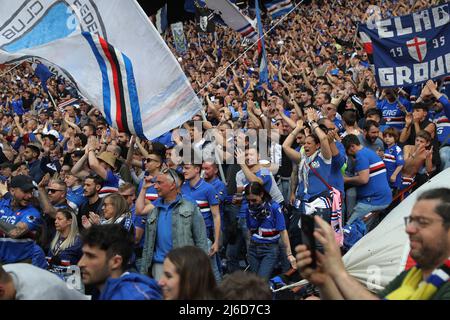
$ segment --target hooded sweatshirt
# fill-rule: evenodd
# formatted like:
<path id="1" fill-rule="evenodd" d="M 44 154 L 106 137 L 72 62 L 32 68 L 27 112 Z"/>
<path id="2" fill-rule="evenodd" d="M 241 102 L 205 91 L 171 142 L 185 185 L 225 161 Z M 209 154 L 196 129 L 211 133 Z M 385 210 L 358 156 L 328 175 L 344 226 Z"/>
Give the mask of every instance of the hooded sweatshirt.
<path id="1" fill-rule="evenodd" d="M 119 278 L 114 279 L 110 277 L 107 281 L 104 288 L 99 297 L 99 300 L 162 300 L 161 290 L 156 281 L 146 276 L 139 274 L 126 272 Z"/>

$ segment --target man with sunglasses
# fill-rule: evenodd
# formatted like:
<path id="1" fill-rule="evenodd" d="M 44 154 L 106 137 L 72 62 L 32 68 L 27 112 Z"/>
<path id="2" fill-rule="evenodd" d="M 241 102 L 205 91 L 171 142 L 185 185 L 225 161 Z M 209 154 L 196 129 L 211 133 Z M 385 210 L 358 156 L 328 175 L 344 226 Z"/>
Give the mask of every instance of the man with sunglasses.
<path id="1" fill-rule="evenodd" d="M 318 287 L 322 299 L 375 300 L 381 299 L 390 300 L 450 300 L 450 250 L 450 188 L 439 188 L 426 191 L 419 196 L 412 209 L 410 216 L 405 217 L 406 232 L 410 241 L 410 255 L 418 265 L 401 273 L 388 284 L 382 291 L 375 294 L 369 291 L 357 280 L 348 274 L 342 261 L 339 247 L 336 244 L 333 231 L 329 225 L 316 216 L 316 222 L 318 226 L 314 234 L 316 238 L 324 247 L 324 253 L 317 256 L 319 265 L 316 269 L 311 269 L 311 252 L 304 245 L 296 247 L 297 255 L 297 264 L 302 277 Z"/>
<path id="2" fill-rule="evenodd" d="M 50 242 L 56 234 L 55 223 L 56 214 L 59 209 L 71 208 L 67 201 L 67 186 L 65 182 L 58 180 L 50 179 L 50 174 L 46 174 L 38 186 L 39 198 L 43 215 L 43 219 L 46 225 L 46 234 L 44 244 L 44 251 L 47 251 Z M 75 206 L 71 209 L 77 209 Z"/>
<path id="3" fill-rule="evenodd" d="M 147 216 L 147 222 L 145 226 L 145 236 L 140 273 L 152 275 L 154 279 L 159 280 L 163 272 L 163 263 L 166 256 L 172 249 L 189 245 L 193 245 L 199 247 L 207 253 L 208 248 L 205 223 L 202 215 L 197 205 L 181 196 L 180 189 L 183 179 L 174 169 L 165 169 L 153 180 L 149 177 L 144 178 L 146 184 L 154 183 L 159 198 L 154 203 L 154 208 Z"/>

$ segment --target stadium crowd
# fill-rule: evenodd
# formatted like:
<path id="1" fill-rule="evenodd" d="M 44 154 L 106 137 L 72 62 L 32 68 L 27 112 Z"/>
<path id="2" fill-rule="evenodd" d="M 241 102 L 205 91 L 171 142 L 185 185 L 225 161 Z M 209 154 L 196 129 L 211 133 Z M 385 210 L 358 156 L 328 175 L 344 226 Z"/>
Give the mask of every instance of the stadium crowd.
<path id="1" fill-rule="evenodd" d="M 64 277 L 71 266 L 79 265 L 83 285 L 81 291 L 98 299 L 233 299 L 270 298 L 269 281 L 275 276 L 297 269 L 295 247 L 303 242 L 299 221 L 302 213 L 319 215 L 343 238 L 341 251 L 345 252 L 383 219 L 396 204 L 440 171 L 450 167 L 450 103 L 447 97 L 450 90 L 448 78 L 408 88 L 379 90 L 369 57 L 357 36 L 357 24 L 375 15 L 386 17 L 408 14 L 429 6 L 431 1 L 401 1 L 383 1 L 379 8 L 366 1 L 316 1 L 298 7 L 278 24 L 264 14 L 269 82 L 259 84 L 259 50 L 228 27 L 217 25 L 216 34 L 199 34 L 194 22 L 185 22 L 185 33 L 188 44 L 188 54 L 178 55 L 170 33 L 163 35 L 204 105 L 204 111 L 190 121 L 152 141 L 138 138 L 110 127 L 100 112 L 81 97 L 70 82 L 55 76 L 48 81 L 46 93 L 30 62 L 2 68 L 0 80 L 0 262 L 6 270 L 26 279 L 29 285 L 22 288 L 22 297 L 30 297 L 47 278 L 28 264 Z M 59 298 L 81 298 L 62 289 L 49 293 Z M 243 269 L 258 276 L 245 277 Z M 4 277 L 0 266 L 0 287 Z M 140 290 L 128 290 L 133 285 Z"/>

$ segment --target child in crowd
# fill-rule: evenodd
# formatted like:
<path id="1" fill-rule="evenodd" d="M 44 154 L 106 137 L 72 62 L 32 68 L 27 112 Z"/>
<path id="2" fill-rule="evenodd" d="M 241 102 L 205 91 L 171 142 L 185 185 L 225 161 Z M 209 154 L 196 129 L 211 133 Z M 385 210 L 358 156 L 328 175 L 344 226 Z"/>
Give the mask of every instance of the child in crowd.
<path id="1" fill-rule="evenodd" d="M 385 130 L 383 134 L 383 139 L 386 147 L 384 153 L 384 157 L 383 159 L 386 167 L 389 184 L 394 194 L 400 189 L 401 183 L 401 172 L 403 168 L 404 162 L 403 151 L 397 144 L 399 137 L 399 132 L 394 128 L 390 127 Z"/>

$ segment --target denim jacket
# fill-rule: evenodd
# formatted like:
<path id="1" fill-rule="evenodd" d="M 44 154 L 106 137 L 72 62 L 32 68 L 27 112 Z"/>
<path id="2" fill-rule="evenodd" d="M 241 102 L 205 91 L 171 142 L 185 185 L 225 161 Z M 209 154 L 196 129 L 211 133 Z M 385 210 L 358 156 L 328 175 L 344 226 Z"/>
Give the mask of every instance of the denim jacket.
<path id="1" fill-rule="evenodd" d="M 207 253 L 208 251 L 206 228 L 204 220 L 197 205 L 181 197 L 175 205 L 172 212 L 172 234 L 173 248 L 188 246 L 195 246 L 201 248 Z M 142 257 L 142 263 L 139 272 L 142 274 L 149 274 L 151 270 L 149 270 L 152 265 L 156 242 L 156 237 L 159 213 L 159 209 L 156 207 L 148 214 L 145 229 L 145 239 Z"/>

